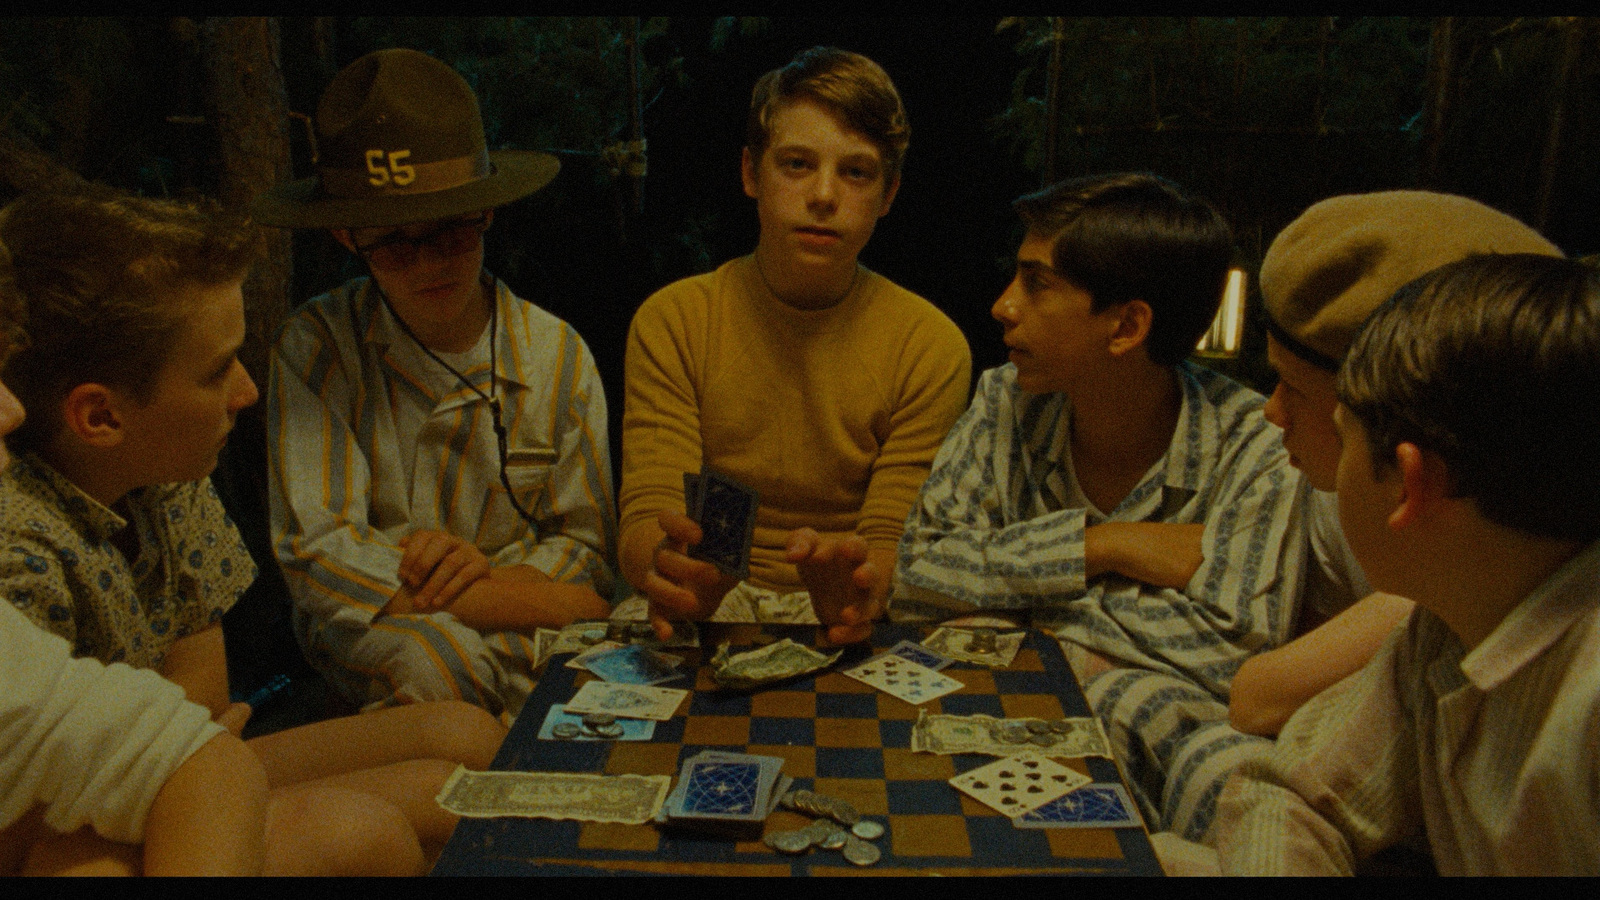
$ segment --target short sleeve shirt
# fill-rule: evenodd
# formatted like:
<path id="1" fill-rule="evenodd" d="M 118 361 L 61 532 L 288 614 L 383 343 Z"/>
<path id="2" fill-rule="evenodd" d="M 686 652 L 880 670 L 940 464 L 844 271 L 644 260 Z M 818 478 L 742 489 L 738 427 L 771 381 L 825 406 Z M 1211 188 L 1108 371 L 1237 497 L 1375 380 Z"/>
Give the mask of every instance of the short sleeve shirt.
<path id="1" fill-rule="evenodd" d="M 194 482 L 152 486 L 131 491 L 124 500 L 128 519 L 96 501 L 34 454 L 22 456 L 0 476 L 0 591 L 35 623 L 70 642 L 76 655 L 143 668 L 160 668 L 172 643 L 217 623 L 254 579 L 257 569 L 209 478 Z M 138 558 L 130 562 L 112 540 L 123 528 L 137 529 Z"/>

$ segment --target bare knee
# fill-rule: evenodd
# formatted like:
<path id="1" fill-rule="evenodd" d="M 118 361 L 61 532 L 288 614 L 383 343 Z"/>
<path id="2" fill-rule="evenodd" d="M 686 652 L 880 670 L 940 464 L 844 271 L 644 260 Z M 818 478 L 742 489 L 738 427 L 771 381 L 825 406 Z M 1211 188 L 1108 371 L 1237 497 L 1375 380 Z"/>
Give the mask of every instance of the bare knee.
<path id="1" fill-rule="evenodd" d="M 393 804 L 372 795 L 336 787 L 299 785 L 273 792 L 268 813 L 265 875 L 400 876 L 422 874 L 426 866 L 417 834 L 404 813 Z"/>
<path id="2" fill-rule="evenodd" d="M 420 726 L 423 752 L 418 755 L 459 763 L 471 769 L 482 770 L 489 767 L 507 733 L 507 729 L 496 716 L 481 708 L 467 703 L 450 701 L 426 704 L 427 714 Z"/>

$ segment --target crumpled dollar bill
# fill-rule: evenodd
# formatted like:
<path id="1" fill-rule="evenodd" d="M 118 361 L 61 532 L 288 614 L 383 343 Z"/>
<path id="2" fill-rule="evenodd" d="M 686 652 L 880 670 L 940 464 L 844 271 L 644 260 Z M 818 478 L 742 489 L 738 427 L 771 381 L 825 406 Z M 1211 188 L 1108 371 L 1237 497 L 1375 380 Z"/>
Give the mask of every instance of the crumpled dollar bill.
<path id="1" fill-rule="evenodd" d="M 788 679 L 818 671 L 836 662 L 842 654 L 843 650 L 827 655 L 786 638 L 773 644 L 743 653 L 731 654 L 728 643 L 721 644 L 710 662 L 713 678 L 723 687 L 738 690 L 750 689 L 764 684 Z"/>
<path id="2" fill-rule="evenodd" d="M 1088 756 L 1112 757 L 1110 744 L 1098 719 L 1091 717 L 1076 717 L 1050 720 L 1033 718 L 996 718 L 980 714 L 966 716 L 922 713 L 913 727 L 910 744 L 913 751 L 948 755 L 969 753 L 1008 757 L 1025 751 L 1056 758 L 1076 758 Z"/>

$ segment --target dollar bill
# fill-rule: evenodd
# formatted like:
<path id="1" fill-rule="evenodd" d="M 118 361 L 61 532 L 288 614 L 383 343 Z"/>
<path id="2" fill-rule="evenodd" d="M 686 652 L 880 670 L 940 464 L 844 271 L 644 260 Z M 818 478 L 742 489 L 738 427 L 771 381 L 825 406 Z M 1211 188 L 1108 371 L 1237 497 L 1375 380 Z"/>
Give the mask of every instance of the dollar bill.
<path id="1" fill-rule="evenodd" d="M 727 642 L 721 645 L 711 660 L 712 674 L 719 685 L 736 690 L 750 689 L 767 683 L 788 679 L 823 669 L 838 660 L 843 650 L 827 655 L 786 638 L 773 644 L 740 654 L 731 654 Z"/>
<path id="2" fill-rule="evenodd" d="M 980 714 L 967 716 L 928 713 L 923 710 L 913 727 L 910 744 L 913 751 L 947 755 L 968 753 L 1008 757 L 1025 750 L 1052 758 L 1077 758 L 1089 756 L 1111 757 L 1110 744 L 1098 719 L 1091 717 L 1076 717 L 1057 719 L 996 718 Z"/>
<path id="3" fill-rule="evenodd" d="M 994 668 L 1002 668 L 1010 665 L 1020 649 L 1025 637 L 1024 632 L 1018 631 L 994 634 L 994 649 L 986 651 L 974 649 L 974 631 L 940 626 L 921 642 L 923 646 L 953 659 Z"/>
<path id="4" fill-rule="evenodd" d="M 670 775 L 622 775 L 608 776 L 568 773 L 473 771 L 458 766 L 436 798 L 441 808 L 464 817 L 477 818 L 512 816 L 640 825 L 654 818 L 671 787 Z"/>

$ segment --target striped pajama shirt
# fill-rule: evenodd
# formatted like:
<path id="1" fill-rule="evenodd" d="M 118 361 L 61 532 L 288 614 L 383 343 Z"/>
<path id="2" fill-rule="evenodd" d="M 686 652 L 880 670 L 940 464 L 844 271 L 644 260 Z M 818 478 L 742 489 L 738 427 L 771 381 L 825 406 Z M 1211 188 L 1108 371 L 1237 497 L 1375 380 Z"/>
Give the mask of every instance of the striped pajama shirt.
<path id="1" fill-rule="evenodd" d="M 892 615 L 902 619 L 938 619 L 979 610 L 1007 610 L 1030 615 L 1035 624 L 1056 629 L 1070 660 L 1082 660 L 1086 651 L 1111 661 L 1114 667 L 1088 680 L 1084 691 L 1108 730 L 1151 825 L 1200 840 L 1210 824 L 1217 796 L 1230 770 L 1271 743 L 1241 734 L 1227 725 L 1228 690 L 1233 674 L 1249 655 L 1280 645 L 1288 638 L 1307 554 L 1305 528 L 1293 513 L 1300 480 L 1282 447 L 1280 432 L 1261 416 L 1263 397 L 1210 370 L 1185 362 L 1176 367 L 1182 389 L 1182 409 L 1168 452 L 1113 511 L 1103 515 L 1082 501 L 1070 461 L 1070 406 L 1063 394 L 1030 395 L 1016 387 L 1013 365 L 985 372 L 972 404 L 948 436 L 908 520 L 900 547 Z M 1183 590 L 1156 588 L 1113 573 L 1087 581 L 1084 562 L 1085 528 L 1106 521 L 1204 523 L 1204 561 Z"/>
<path id="2" fill-rule="evenodd" d="M 309 660 L 351 699 L 367 707 L 437 699 L 461 699 L 514 716 L 532 687 L 532 641 L 517 632 L 480 634 L 446 613 L 375 617 L 399 588 L 400 538 L 419 529 L 440 529 L 474 542 L 494 566 L 531 565 L 558 581 L 589 584 L 605 598 L 612 593 L 616 527 L 604 392 L 587 346 L 570 326 L 495 282 L 498 323 L 498 394 L 509 435 L 507 473 L 512 489 L 536 522 L 531 529 L 510 503 L 500 478 L 500 460 L 489 403 L 426 355 L 401 330 L 367 278 L 358 278 L 301 306 L 284 326 L 272 355 L 267 399 L 272 519 L 275 547 L 295 602 L 296 631 Z M 487 335 L 472 352 L 449 355 L 457 369 L 486 395 L 491 389 Z"/>

